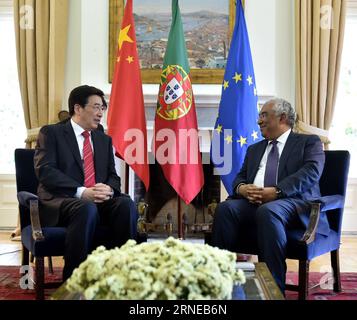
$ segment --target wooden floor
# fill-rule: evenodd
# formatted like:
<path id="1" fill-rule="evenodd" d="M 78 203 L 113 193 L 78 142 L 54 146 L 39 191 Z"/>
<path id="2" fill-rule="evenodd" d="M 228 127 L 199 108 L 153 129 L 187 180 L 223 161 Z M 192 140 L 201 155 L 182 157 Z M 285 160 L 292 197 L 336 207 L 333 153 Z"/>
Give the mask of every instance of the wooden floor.
<path id="1" fill-rule="evenodd" d="M 20 241 L 10 241 L 10 232 L 0 232 L 0 265 L 21 265 L 21 245 Z M 340 264 L 341 272 L 357 272 L 357 236 L 343 236 L 340 251 Z M 328 272 L 330 265 L 330 255 L 326 254 L 313 260 L 310 265 L 310 271 L 315 272 Z M 298 271 L 298 266 L 297 261 L 293 260 L 287 260 L 288 271 Z M 53 261 L 54 266 L 63 266 L 63 259 L 57 256 Z M 257 259 L 254 256 L 253 261 Z"/>

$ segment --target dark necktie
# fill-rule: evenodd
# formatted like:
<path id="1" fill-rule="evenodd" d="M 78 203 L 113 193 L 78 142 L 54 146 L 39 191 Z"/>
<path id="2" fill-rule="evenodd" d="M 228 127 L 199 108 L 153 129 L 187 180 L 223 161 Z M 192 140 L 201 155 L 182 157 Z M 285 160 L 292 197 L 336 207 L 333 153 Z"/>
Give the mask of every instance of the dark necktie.
<path id="1" fill-rule="evenodd" d="M 88 188 L 93 187 L 95 184 L 95 170 L 94 165 L 92 148 L 90 142 L 90 135 L 88 131 L 84 131 L 82 134 L 84 137 L 83 151 L 83 155 L 84 177 L 85 177 L 84 186 Z"/>
<path id="2" fill-rule="evenodd" d="M 277 180 L 277 171 L 279 159 L 279 153 L 277 145 L 278 141 L 274 140 L 269 143 L 270 145 L 271 143 L 272 147 L 268 155 L 264 179 L 264 187 L 271 187 L 276 186 Z"/>

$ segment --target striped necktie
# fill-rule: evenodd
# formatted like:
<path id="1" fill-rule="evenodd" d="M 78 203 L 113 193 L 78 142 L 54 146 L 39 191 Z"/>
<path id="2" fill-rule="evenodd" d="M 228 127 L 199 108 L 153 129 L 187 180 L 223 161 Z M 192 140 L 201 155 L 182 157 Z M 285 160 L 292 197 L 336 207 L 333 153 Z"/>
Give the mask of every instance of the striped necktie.
<path id="1" fill-rule="evenodd" d="M 277 145 L 278 141 L 274 140 L 269 143 L 273 146 L 272 147 L 268 155 L 265 172 L 264 181 L 264 187 L 271 187 L 276 186 L 277 182 L 277 171 L 279 159 L 279 153 Z"/>
<path id="2" fill-rule="evenodd" d="M 94 165 L 93 154 L 91 145 L 90 140 L 90 133 L 87 131 L 85 131 L 81 134 L 84 136 L 83 153 L 84 176 L 85 177 L 84 186 L 88 188 L 92 187 L 96 184 L 95 179 L 95 170 Z"/>

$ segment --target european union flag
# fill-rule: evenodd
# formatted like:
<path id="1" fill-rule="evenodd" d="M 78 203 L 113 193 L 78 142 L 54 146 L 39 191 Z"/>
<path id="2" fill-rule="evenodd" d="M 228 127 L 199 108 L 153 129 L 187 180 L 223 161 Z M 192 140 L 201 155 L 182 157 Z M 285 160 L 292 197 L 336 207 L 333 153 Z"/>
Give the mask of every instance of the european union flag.
<path id="1" fill-rule="evenodd" d="M 248 146 L 260 140 L 261 136 L 259 128 L 257 124 L 259 109 L 257 92 L 248 34 L 242 5 L 240 0 L 237 0 L 236 9 L 236 19 L 224 78 L 219 112 L 212 139 L 211 154 L 212 161 L 216 168 L 229 195 L 232 195 L 234 191 L 232 185 L 233 182 L 242 165 Z"/>

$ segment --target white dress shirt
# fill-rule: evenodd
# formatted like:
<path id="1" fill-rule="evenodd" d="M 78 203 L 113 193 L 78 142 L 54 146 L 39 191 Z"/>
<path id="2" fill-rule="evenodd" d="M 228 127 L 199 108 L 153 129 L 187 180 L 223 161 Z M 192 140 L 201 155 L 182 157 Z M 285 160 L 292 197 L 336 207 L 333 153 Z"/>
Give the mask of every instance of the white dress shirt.
<path id="1" fill-rule="evenodd" d="M 264 187 L 264 179 L 266 167 L 267 158 L 270 151 L 272 147 L 272 145 L 269 141 L 264 154 L 259 165 L 259 167 L 258 171 L 254 180 L 254 184 L 258 187 Z M 276 139 L 278 141 L 277 145 L 279 154 L 279 160 L 286 143 L 287 139 L 291 132 L 291 129 L 290 129 Z M 278 167 L 279 169 L 279 165 L 278 163 Z"/>
<path id="2" fill-rule="evenodd" d="M 74 131 L 78 146 L 80 154 L 80 156 L 83 162 L 83 153 L 84 137 L 82 134 L 85 130 L 71 119 L 71 124 Z M 76 192 L 75 197 L 80 199 L 81 198 L 83 193 L 86 188 L 86 187 L 82 186 L 84 187 L 78 187 Z M 90 135 L 90 141 L 92 149 L 92 150 L 94 156 L 94 152 L 93 143 L 91 137 L 91 131 L 89 131 Z"/>

